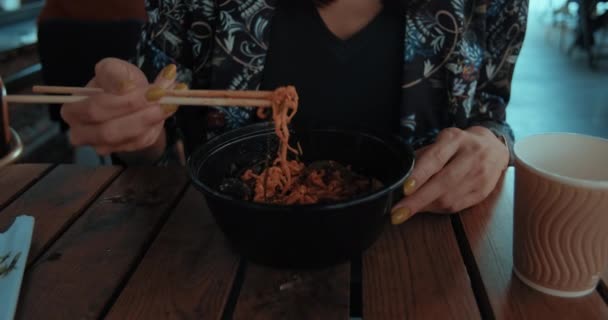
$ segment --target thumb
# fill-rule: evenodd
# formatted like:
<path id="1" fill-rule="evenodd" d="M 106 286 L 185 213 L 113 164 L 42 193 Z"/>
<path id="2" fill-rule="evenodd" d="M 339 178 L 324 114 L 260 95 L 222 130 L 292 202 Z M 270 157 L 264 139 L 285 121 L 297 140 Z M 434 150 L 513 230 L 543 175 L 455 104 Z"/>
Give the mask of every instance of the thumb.
<path id="1" fill-rule="evenodd" d="M 95 78 L 97 85 L 107 93 L 122 94 L 130 91 L 136 87 L 143 87 L 148 85 L 148 80 L 142 71 L 134 65 L 126 61 L 114 58 L 107 58 L 100 61 L 95 67 Z"/>

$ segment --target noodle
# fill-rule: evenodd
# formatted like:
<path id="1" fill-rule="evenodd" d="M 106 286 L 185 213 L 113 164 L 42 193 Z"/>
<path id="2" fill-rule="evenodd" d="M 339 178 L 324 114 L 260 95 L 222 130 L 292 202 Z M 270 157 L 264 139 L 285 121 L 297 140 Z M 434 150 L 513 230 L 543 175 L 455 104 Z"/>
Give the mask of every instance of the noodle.
<path id="1" fill-rule="evenodd" d="M 275 90 L 272 97 L 272 116 L 275 126 L 275 132 L 280 141 L 280 143 L 277 158 L 274 164 L 279 164 L 282 170 L 282 180 L 284 180 L 283 190 L 288 190 L 292 183 L 291 168 L 287 159 L 288 151 L 298 154 L 298 151 L 290 146 L 289 143 L 290 134 L 288 126 L 297 111 L 299 98 L 295 89 L 292 85 L 286 87 L 282 87 Z M 258 109 L 258 115 L 261 115 L 260 109 Z M 281 174 L 275 170 L 275 174 Z"/>
<path id="2" fill-rule="evenodd" d="M 277 156 L 272 165 L 257 173 L 251 168 L 246 170 L 239 179 L 245 183 L 253 190 L 252 201 L 260 203 L 267 203 L 288 205 L 297 204 L 312 204 L 345 200 L 364 192 L 375 190 L 381 187 L 381 183 L 377 180 L 364 177 L 353 172 L 350 167 L 345 167 L 334 161 L 320 161 L 307 166 L 300 161 L 288 159 L 289 152 L 299 156 L 300 152 L 289 145 L 290 132 L 288 127 L 298 108 L 298 96 L 294 86 L 280 87 L 274 92 L 272 98 L 272 119 L 274 123 L 276 135 L 280 141 Z M 263 108 L 258 108 L 257 115 L 262 119 L 267 118 Z"/>

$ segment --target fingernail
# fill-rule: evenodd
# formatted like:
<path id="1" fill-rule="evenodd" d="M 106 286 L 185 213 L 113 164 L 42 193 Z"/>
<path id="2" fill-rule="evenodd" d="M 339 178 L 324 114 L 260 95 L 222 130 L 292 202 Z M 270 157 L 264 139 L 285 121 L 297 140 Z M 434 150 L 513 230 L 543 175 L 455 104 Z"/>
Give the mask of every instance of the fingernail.
<path id="1" fill-rule="evenodd" d="M 416 186 L 416 181 L 414 178 L 410 178 L 408 179 L 407 179 L 403 186 L 403 189 L 404 195 L 408 196 L 412 194 L 415 190 Z"/>
<path id="2" fill-rule="evenodd" d="M 152 87 L 147 91 L 146 95 L 146 99 L 149 101 L 158 101 L 162 98 L 164 97 L 165 93 L 166 93 L 164 89 L 159 87 Z"/>
<path id="3" fill-rule="evenodd" d="M 179 106 L 177 105 L 161 105 L 161 108 L 165 114 L 166 115 L 172 114 L 176 112 L 177 111 Z"/>
<path id="4" fill-rule="evenodd" d="M 188 85 L 184 83 L 179 83 L 175 85 L 174 90 L 186 90 L 188 89 Z"/>
<path id="5" fill-rule="evenodd" d="M 393 225 L 397 225 L 401 224 L 410 218 L 411 214 L 410 210 L 407 208 L 399 208 L 391 212 L 391 222 Z"/>
<path id="6" fill-rule="evenodd" d="M 176 65 L 172 64 L 170 64 L 163 69 L 161 73 L 163 78 L 164 78 L 167 80 L 174 80 L 176 76 L 177 72 L 177 68 Z"/>
<path id="7" fill-rule="evenodd" d="M 136 87 L 134 82 L 130 80 L 125 80 L 120 83 L 120 92 L 123 93 L 128 93 L 135 89 Z"/>

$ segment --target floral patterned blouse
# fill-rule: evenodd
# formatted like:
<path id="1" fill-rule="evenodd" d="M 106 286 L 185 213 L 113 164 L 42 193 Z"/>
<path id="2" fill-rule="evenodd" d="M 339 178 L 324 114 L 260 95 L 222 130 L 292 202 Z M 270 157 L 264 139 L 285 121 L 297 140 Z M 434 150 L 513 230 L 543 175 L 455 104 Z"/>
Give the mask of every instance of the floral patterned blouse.
<path id="1" fill-rule="evenodd" d="M 485 126 L 512 146 L 513 134 L 506 120 L 506 108 L 509 100 L 513 70 L 524 39 L 528 9 L 528 0 L 423 0 L 417 8 L 406 13 L 403 65 L 402 98 L 400 125 L 402 138 L 416 147 L 432 143 L 439 131 L 448 127 L 465 128 L 476 125 Z M 143 31 L 135 63 L 151 78 L 170 62 L 178 65 L 178 79 L 194 88 L 214 88 L 244 90 L 255 90 L 261 85 L 265 59 L 269 46 L 269 37 L 276 0 L 147 0 L 148 22 Z M 188 135 L 191 145 L 203 143 L 209 136 L 256 121 L 255 111 L 241 108 L 206 108 L 205 114 L 194 114 L 190 111 L 179 112 L 168 124 L 170 136 Z"/>

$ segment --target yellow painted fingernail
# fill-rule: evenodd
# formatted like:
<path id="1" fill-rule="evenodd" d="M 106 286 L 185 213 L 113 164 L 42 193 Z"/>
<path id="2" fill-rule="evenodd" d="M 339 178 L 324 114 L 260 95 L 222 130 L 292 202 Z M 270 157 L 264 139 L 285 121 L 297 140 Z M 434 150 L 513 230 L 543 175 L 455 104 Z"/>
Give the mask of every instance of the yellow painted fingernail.
<path id="1" fill-rule="evenodd" d="M 410 179 L 407 179 L 403 186 L 403 192 L 406 196 L 410 195 L 415 191 L 416 185 L 416 180 L 412 178 L 408 178 Z"/>
<path id="2" fill-rule="evenodd" d="M 136 88 L 135 83 L 131 80 L 125 80 L 120 83 L 120 92 L 123 93 L 128 93 L 135 89 Z"/>
<path id="3" fill-rule="evenodd" d="M 177 105 L 161 105 L 161 107 L 164 113 L 167 115 L 174 113 L 177 111 L 179 106 Z"/>
<path id="4" fill-rule="evenodd" d="M 146 95 L 146 99 L 149 101 L 158 101 L 164 97 L 166 93 L 164 89 L 159 87 L 152 87 L 147 91 Z"/>
<path id="5" fill-rule="evenodd" d="M 170 64 L 163 69 L 161 73 L 163 78 L 164 78 L 167 80 L 174 80 L 176 76 L 177 72 L 177 68 L 175 64 Z"/>
<path id="6" fill-rule="evenodd" d="M 407 208 L 401 208 L 394 210 L 391 214 L 391 222 L 393 225 L 397 225 L 401 224 L 410 218 L 411 214 L 410 210 Z"/>
<path id="7" fill-rule="evenodd" d="M 179 83 L 175 85 L 174 90 L 186 90 L 188 89 L 188 85 L 184 83 Z"/>

